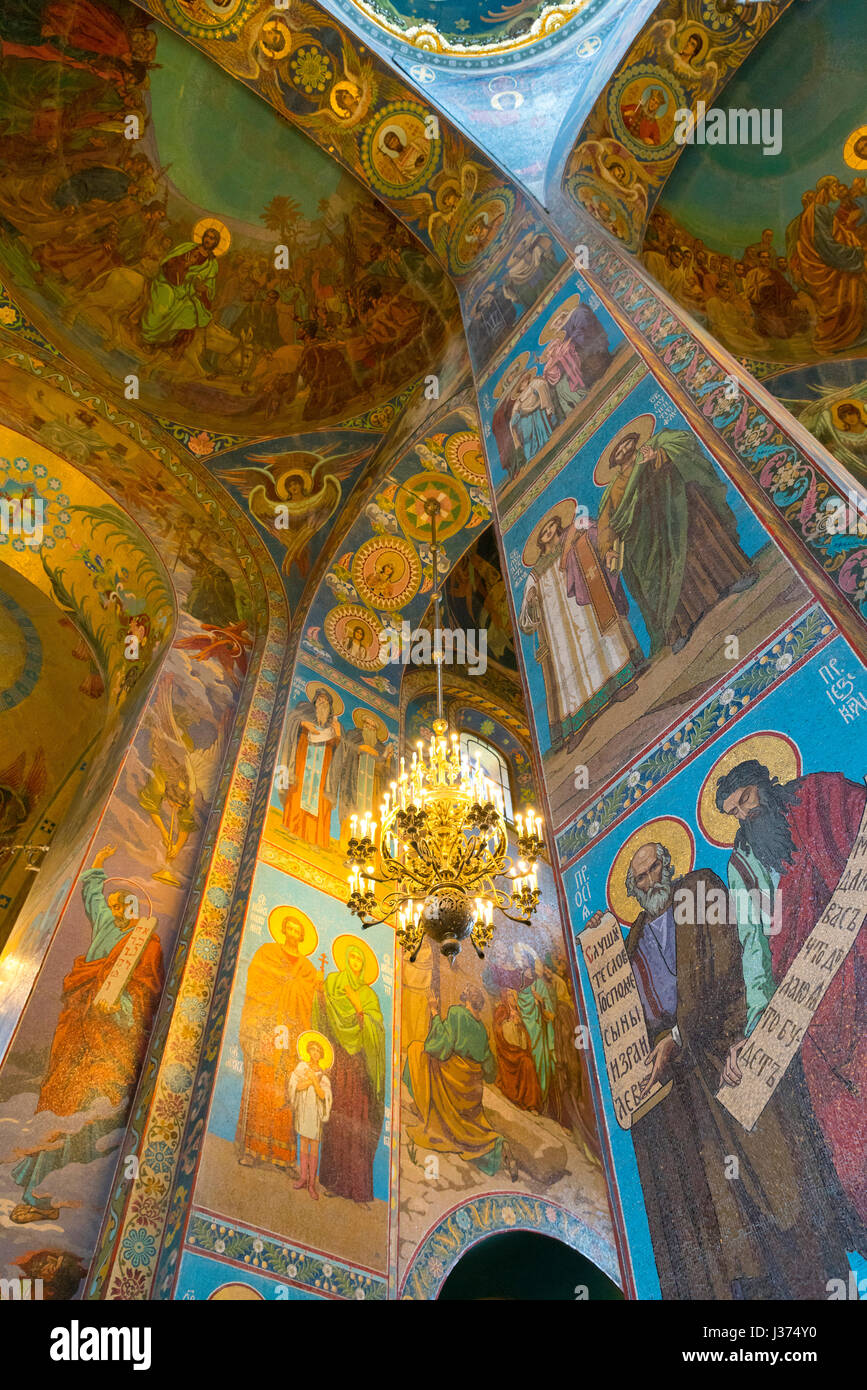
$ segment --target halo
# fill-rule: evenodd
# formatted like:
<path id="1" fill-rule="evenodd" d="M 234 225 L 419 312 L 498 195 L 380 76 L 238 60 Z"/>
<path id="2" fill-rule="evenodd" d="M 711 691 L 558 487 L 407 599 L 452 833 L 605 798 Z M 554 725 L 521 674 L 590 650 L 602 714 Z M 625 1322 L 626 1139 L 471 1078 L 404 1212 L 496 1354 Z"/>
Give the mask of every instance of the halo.
<path id="1" fill-rule="evenodd" d="M 445 447 L 445 457 L 451 468 L 465 481 L 475 485 L 484 484 L 487 479 L 484 456 L 480 438 L 475 430 L 459 431 L 447 440 Z"/>
<path id="2" fill-rule="evenodd" d="M 346 969 L 346 956 L 351 945 L 362 951 L 365 959 L 364 976 L 364 983 L 371 986 L 379 976 L 379 963 L 375 954 L 368 943 L 353 933 L 344 933 L 337 937 L 332 946 L 331 951 L 332 957 L 338 970 L 342 971 Z"/>
<path id="3" fill-rule="evenodd" d="M 195 224 L 192 230 L 193 239 L 200 242 L 205 231 L 210 228 L 218 232 L 220 239 L 217 246 L 214 250 L 214 256 L 219 257 L 228 249 L 231 242 L 231 233 L 222 221 L 216 218 L 208 216 L 201 219 Z"/>
<path id="4" fill-rule="evenodd" d="M 584 303 L 578 293 L 570 296 L 551 314 L 539 335 L 538 341 L 540 348 L 552 339 L 556 330 L 552 328 L 553 321 L 565 312 L 567 316 L 577 307 Z"/>
<path id="5" fill-rule="evenodd" d="M 329 103 L 332 109 L 340 120 L 347 121 L 358 115 L 357 111 L 348 113 L 340 108 L 335 101 L 336 94 L 341 91 L 348 91 L 360 105 L 362 95 L 361 90 L 356 83 L 344 80 L 334 83 L 329 94 Z"/>
<path id="6" fill-rule="evenodd" d="M 323 1049 L 323 1056 L 320 1064 L 322 1069 L 326 1071 L 332 1067 L 334 1060 L 334 1051 L 331 1042 L 320 1032 L 313 1030 L 307 1030 L 300 1035 L 296 1045 L 298 1058 L 309 1063 L 309 1045 L 313 1042 L 319 1043 Z"/>
<path id="7" fill-rule="evenodd" d="M 648 843 L 661 843 L 670 851 L 675 879 L 691 871 L 695 861 L 695 844 L 692 832 L 682 818 L 671 816 L 663 816 L 652 820 L 633 831 L 621 847 L 612 864 L 606 887 L 606 897 L 612 912 L 623 925 L 631 925 L 639 913 L 638 903 L 626 892 L 625 882 L 627 869 L 638 849 Z"/>
<path id="8" fill-rule="evenodd" d="M 422 566 L 414 547 L 404 537 L 382 536 L 377 535 L 369 538 L 356 552 L 351 565 L 351 576 L 357 591 L 364 601 L 379 610 L 394 611 L 403 607 L 415 597 L 422 580 Z M 368 568 L 372 557 L 374 568 L 379 564 L 389 563 L 396 572 L 393 583 L 400 591 L 388 597 L 372 586 L 365 572 Z"/>
<path id="9" fill-rule="evenodd" d="M 556 517 L 564 528 L 572 523 L 577 505 L 576 498 L 565 498 L 548 510 L 534 528 L 524 547 L 522 554 L 522 562 L 527 568 L 531 568 L 540 557 L 539 540 L 541 531 L 547 523 Z"/>
<path id="10" fill-rule="evenodd" d="M 861 423 L 863 427 L 867 428 L 867 419 L 865 415 L 864 405 L 859 401 L 853 398 L 847 398 L 847 399 L 837 402 L 832 409 L 832 415 L 836 424 L 842 426 L 840 415 L 841 408 L 845 406 L 850 406 L 856 409 Z"/>
<path id="11" fill-rule="evenodd" d="M 715 799 L 716 787 L 719 779 L 742 762 L 755 758 L 768 768 L 770 775 L 783 784 L 801 776 L 802 762 L 799 748 L 788 736 L 776 731 L 767 730 L 744 737 L 728 748 L 711 768 L 700 790 L 697 802 L 697 820 L 703 834 L 709 842 L 720 847 L 732 847 L 739 826 L 736 819 L 718 810 Z"/>
<path id="12" fill-rule="evenodd" d="M 377 671 L 383 666 L 382 645 L 374 612 L 358 604 L 342 604 L 329 611 L 324 622 L 325 636 L 334 650 L 349 663 L 364 671 Z M 346 634 L 350 624 L 361 628 L 373 639 L 365 645 L 362 657 L 351 654 Z M 370 653 L 375 642 L 375 653 Z"/>
<path id="13" fill-rule="evenodd" d="M 610 461 L 611 455 L 625 436 L 635 433 L 639 436 L 637 448 L 641 448 L 650 439 L 656 428 L 656 417 L 648 413 L 636 417 L 621 428 L 610 441 L 597 462 L 593 475 L 593 481 L 600 487 L 606 487 L 612 480 L 615 475 Z"/>
<path id="14" fill-rule="evenodd" d="M 503 373 L 492 392 L 493 399 L 498 400 L 514 383 L 527 367 L 531 352 L 525 351 L 513 360 Z"/>
<path id="15" fill-rule="evenodd" d="M 867 159 L 856 154 L 854 147 L 859 138 L 867 138 L 867 125 L 862 125 L 854 130 L 848 138 L 844 147 L 843 156 L 844 160 L 849 167 L 860 170 L 867 170 Z"/>
<path id="16" fill-rule="evenodd" d="M 299 943 L 298 950 L 300 955 L 308 956 L 314 952 L 318 944 L 318 933 L 310 918 L 298 908 L 287 905 L 279 905 L 271 910 L 268 919 L 268 926 L 270 934 L 275 941 L 280 942 L 277 932 L 287 921 L 294 925 L 302 927 L 304 934 Z"/>
<path id="17" fill-rule="evenodd" d="M 388 730 L 382 718 L 377 714 L 364 707 L 357 707 L 353 710 L 351 718 L 356 727 L 361 730 L 365 723 L 376 723 L 379 741 L 387 742 L 389 738 Z"/>
<path id="18" fill-rule="evenodd" d="M 338 717 L 344 712 L 345 706 L 343 701 L 340 695 L 330 687 L 320 681 L 310 681 L 306 687 L 306 694 L 309 701 L 314 702 L 316 697 L 316 692 L 325 692 L 332 698 L 334 715 Z"/>
<path id="19" fill-rule="evenodd" d="M 252 1286 L 243 1282 L 232 1282 L 220 1286 L 208 1295 L 207 1301 L 264 1301 L 264 1295 Z"/>
<path id="20" fill-rule="evenodd" d="M 104 888 L 110 883 L 125 883 L 137 890 L 137 895 L 143 895 L 147 898 L 148 904 L 148 911 L 146 915 L 149 917 L 153 915 L 153 909 L 152 900 L 146 886 L 133 879 L 120 876 L 113 876 L 104 878 Z"/>

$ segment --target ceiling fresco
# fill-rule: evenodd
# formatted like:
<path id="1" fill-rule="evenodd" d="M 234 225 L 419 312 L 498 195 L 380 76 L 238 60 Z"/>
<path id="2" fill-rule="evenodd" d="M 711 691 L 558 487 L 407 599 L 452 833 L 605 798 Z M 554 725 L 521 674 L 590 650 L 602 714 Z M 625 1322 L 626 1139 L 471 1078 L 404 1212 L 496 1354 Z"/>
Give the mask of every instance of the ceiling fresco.
<path id="1" fill-rule="evenodd" d="M 703 100 L 708 105 L 793 0 L 771 0 L 759 5 L 719 0 L 663 0 L 645 24 L 595 103 L 576 140 L 564 170 L 563 185 L 566 200 L 590 213 L 605 229 L 632 250 L 638 250 L 649 212 L 686 147 L 676 139 L 676 113 Z"/>
<path id="2" fill-rule="evenodd" d="M 652 275 L 725 346 L 749 366 L 850 469 L 862 477 L 867 466 L 867 389 L 863 361 L 867 348 L 867 297 L 864 289 L 867 260 L 867 141 L 860 56 L 867 46 L 867 10 L 816 0 L 782 15 L 769 40 L 748 59 L 727 88 L 726 99 L 732 106 L 749 108 L 758 99 L 781 112 L 782 145 L 779 154 L 770 160 L 754 145 L 707 145 L 686 150 L 650 218 L 641 255 Z"/>
<path id="3" fill-rule="evenodd" d="M 385 403 L 424 373 L 458 319 L 454 295 L 439 266 L 376 200 L 240 85 L 220 75 L 194 48 L 122 0 L 91 0 L 69 8 L 36 1 L 0 15 L 4 57 L 0 85 L 4 118 L 0 136 L 0 272 L 34 325 L 105 386 L 123 392 L 160 416 L 241 435 L 264 435 L 338 421 Z M 292 71 L 305 97 L 317 87 L 316 57 L 304 51 Z"/>

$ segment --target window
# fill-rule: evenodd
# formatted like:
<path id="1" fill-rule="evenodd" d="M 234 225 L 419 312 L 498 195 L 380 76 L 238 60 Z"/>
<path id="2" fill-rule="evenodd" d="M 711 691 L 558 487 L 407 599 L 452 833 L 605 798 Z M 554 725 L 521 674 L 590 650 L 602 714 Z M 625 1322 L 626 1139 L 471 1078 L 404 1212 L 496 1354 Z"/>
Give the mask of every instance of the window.
<path id="1" fill-rule="evenodd" d="M 510 823 L 514 822 L 508 766 L 507 761 L 497 748 L 481 739 L 473 733 L 462 731 L 459 739 L 462 764 L 471 770 L 480 768 L 484 776 L 502 790 L 506 820 Z"/>

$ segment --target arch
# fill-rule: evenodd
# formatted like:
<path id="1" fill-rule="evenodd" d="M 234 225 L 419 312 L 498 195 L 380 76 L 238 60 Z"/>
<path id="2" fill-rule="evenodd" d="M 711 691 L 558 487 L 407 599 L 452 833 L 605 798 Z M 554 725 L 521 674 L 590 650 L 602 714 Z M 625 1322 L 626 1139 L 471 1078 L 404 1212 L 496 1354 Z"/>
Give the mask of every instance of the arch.
<path id="1" fill-rule="evenodd" d="M 557 1204 L 521 1191 L 486 1194 L 455 1206 L 430 1228 L 418 1245 L 401 1281 L 399 1298 L 426 1300 L 438 1298 L 447 1277 L 464 1255 L 480 1242 L 494 1235 L 521 1231 L 549 1237 L 579 1253 L 609 1280 L 617 1284 L 620 1278 L 616 1252 L 579 1218 Z"/>
<path id="2" fill-rule="evenodd" d="M 461 1255 L 439 1289 L 438 1300 L 485 1300 L 610 1301 L 623 1299 L 621 1291 L 592 1261 L 571 1246 L 551 1235 L 530 1231 L 512 1231 L 484 1236 Z"/>

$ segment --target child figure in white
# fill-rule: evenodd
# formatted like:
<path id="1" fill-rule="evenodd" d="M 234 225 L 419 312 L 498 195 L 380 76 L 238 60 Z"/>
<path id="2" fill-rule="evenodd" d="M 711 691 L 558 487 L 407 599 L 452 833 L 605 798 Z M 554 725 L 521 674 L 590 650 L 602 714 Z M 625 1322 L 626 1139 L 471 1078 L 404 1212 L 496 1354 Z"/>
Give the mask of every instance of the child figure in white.
<path id="1" fill-rule="evenodd" d="M 293 1110 L 298 1141 L 299 1180 L 293 1184 L 296 1189 L 307 1188 L 310 1198 L 319 1199 L 316 1183 L 322 1127 L 330 1117 L 332 1105 L 332 1090 L 330 1081 L 322 1063 L 327 1054 L 329 1067 L 334 1054 L 326 1039 L 317 1033 L 305 1033 L 298 1041 L 299 1062 L 290 1076 L 287 1099 Z"/>

